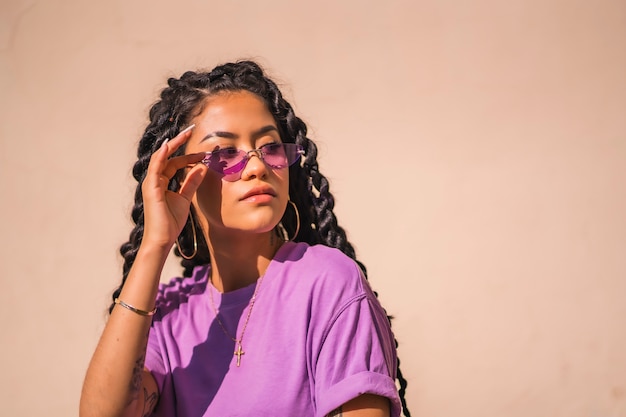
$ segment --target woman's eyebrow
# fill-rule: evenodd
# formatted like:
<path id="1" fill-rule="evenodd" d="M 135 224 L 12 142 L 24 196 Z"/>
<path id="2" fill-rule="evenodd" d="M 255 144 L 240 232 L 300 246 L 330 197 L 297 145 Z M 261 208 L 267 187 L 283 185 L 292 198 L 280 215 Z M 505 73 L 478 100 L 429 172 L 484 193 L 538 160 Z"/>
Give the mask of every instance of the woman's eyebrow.
<path id="1" fill-rule="evenodd" d="M 230 132 L 222 131 L 216 131 L 209 133 L 204 137 L 202 138 L 200 142 L 202 142 L 213 137 L 220 137 L 230 139 L 237 139 L 238 135 L 235 134 Z"/>
<path id="2" fill-rule="evenodd" d="M 222 131 L 216 131 L 208 133 L 204 138 L 202 138 L 200 142 L 202 142 L 213 137 L 217 137 L 229 139 L 236 139 L 240 136 L 232 132 Z M 272 125 L 268 125 L 259 129 L 252 133 L 251 138 L 255 139 L 268 133 L 273 131 L 278 132 L 277 126 Z"/>
<path id="3" fill-rule="evenodd" d="M 252 138 L 257 138 L 266 134 L 273 131 L 278 132 L 278 129 L 273 125 L 268 125 L 261 128 L 252 134 Z"/>

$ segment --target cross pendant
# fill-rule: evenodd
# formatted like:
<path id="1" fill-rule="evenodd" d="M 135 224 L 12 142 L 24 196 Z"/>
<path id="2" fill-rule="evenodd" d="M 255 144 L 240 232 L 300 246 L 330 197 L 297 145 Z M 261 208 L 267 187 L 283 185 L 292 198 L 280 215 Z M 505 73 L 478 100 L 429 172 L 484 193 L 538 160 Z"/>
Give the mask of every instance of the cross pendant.
<path id="1" fill-rule="evenodd" d="M 234 352 L 234 355 L 237 356 L 237 367 L 241 366 L 240 365 L 241 360 L 241 356 L 245 354 L 246 353 L 242 350 L 242 346 L 240 342 L 238 342 L 237 348 Z"/>

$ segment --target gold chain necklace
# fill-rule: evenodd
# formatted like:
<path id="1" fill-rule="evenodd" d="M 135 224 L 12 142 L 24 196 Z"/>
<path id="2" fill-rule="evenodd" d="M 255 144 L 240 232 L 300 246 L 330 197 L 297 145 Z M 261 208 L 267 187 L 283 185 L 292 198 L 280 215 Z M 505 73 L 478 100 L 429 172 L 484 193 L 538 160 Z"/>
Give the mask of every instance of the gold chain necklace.
<path id="1" fill-rule="evenodd" d="M 218 323 L 225 335 L 231 339 L 235 344 L 236 348 L 233 355 L 237 357 L 237 367 L 239 367 L 241 362 L 241 356 L 245 354 L 242 348 L 242 343 L 243 339 L 251 314 L 256 298 L 257 294 L 264 276 L 263 274 L 258 280 L 252 298 L 250 299 L 248 312 L 242 330 L 241 335 L 238 339 L 231 336 L 220 319 L 219 314 L 214 302 L 213 291 L 215 288 L 211 288 L 210 295 L 210 299 L 213 310 Z"/>

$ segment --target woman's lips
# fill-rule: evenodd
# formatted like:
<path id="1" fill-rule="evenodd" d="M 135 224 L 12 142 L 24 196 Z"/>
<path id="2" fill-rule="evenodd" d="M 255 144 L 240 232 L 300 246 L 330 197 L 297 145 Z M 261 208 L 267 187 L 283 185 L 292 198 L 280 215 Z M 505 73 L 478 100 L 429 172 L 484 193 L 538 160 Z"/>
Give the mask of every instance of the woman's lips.
<path id="1" fill-rule="evenodd" d="M 241 201 L 260 202 L 265 202 L 269 201 L 275 197 L 276 197 L 276 192 L 270 187 L 255 187 L 249 191 L 240 199 Z"/>

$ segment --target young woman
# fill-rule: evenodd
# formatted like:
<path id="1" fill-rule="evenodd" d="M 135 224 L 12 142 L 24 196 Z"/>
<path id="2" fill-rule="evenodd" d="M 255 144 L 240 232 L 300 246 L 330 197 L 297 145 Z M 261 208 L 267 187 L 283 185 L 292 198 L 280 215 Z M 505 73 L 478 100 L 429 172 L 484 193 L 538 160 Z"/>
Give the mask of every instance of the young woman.
<path id="1" fill-rule="evenodd" d="M 133 173 L 138 182 L 132 217 L 136 225 L 120 251 L 125 259 L 123 281 L 113 295 L 110 316 L 87 371 L 80 403 L 80 416 L 338 416 L 388 416 L 409 415 L 403 396 L 406 384 L 399 371 L 395 343 L 387 317 L 365 279 L 365 271 L 333 212 L 334 201 L 325 178 L 318 170 L 316 145 L 306 137 L 306 128 L 275 85 L 255 62 L 243 61 L 219 66 L 209 72 L 187 72 L 179 79 L 171 79 L 150 111 L 150 121 L 140 142 Z M 162 268 L 172 245 L 181 258 L 185 276 L 159 286 Z"/>

